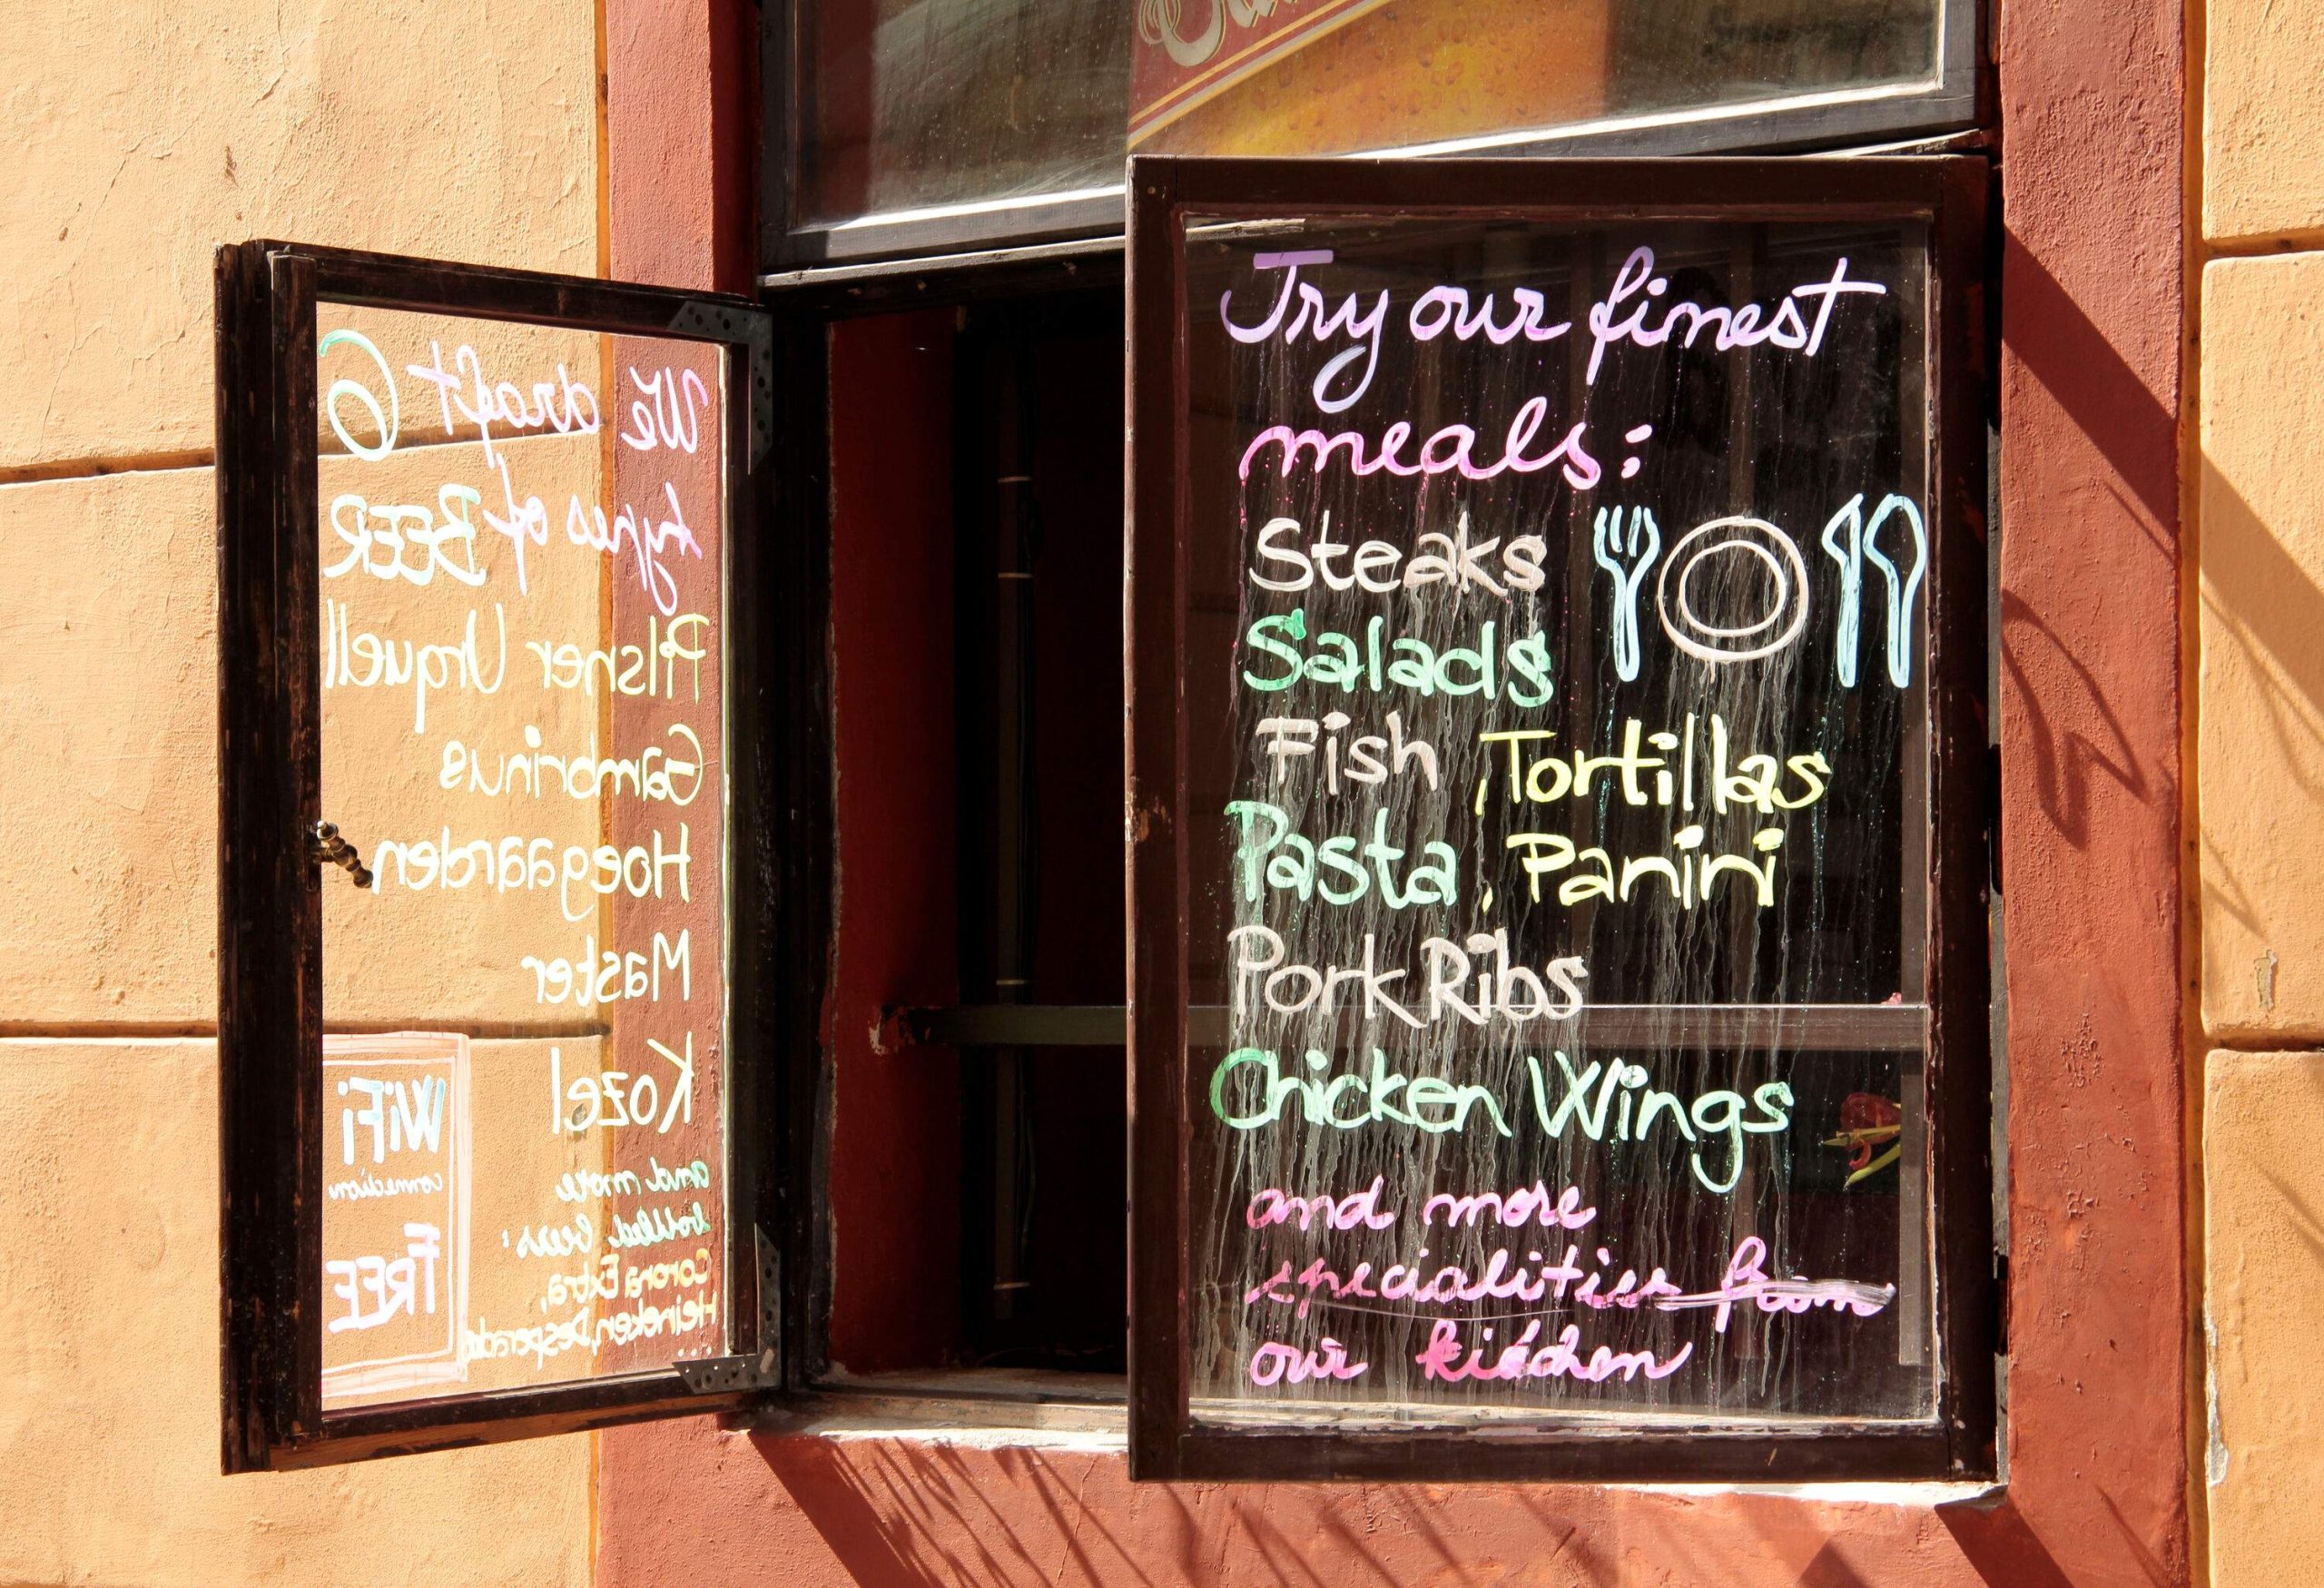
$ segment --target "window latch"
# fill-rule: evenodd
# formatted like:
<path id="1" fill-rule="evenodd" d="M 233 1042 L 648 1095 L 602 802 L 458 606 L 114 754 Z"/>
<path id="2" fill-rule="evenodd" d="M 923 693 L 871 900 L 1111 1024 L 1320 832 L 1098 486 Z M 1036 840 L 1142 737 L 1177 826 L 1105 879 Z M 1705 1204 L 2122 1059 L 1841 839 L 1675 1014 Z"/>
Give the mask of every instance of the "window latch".
<path id="1" fill-rule="evenodd" d="M 320 863 L 339 865 L 348 872 L 355 886 L 368 889 L 373 883 L 373 874 L 363 863 L 355 847 L 344 839 L 334 824 L 325 821 L 317 823 L 313 832 L 312 857 Z"/>

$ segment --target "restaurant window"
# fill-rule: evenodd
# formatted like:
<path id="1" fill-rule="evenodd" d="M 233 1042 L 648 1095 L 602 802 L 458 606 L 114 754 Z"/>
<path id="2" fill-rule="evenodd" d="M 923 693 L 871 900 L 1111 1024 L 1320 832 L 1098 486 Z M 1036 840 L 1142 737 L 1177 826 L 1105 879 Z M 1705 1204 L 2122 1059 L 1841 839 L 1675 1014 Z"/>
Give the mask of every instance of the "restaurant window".
<path id="1" fill-rule="evenodd" d="M 771 258 L 790 263 L 749 301 L 256 242 L 221 254 L 222 1022 L 228 1467 L 298 1465 L 667 1415 L 1128 1423 L 1135 1476 L 1927 1477 L 1991 1471 L 1995 1429 L 1986 1064 L 1983 161 L 1465 161 L 1447 153 L 1798 146 L 1962 124 L 1973 113 L 1965 7 L 1510 9 L 1509 27 L 1594 28 L 1600 82 L 1455 93 L 1410 70 L 1472 71 L 1477 9 L 1361 5 L 1255 15 L 1247 64 L 1152 86 L 1125 53 L 1197 19 L 1185 7 L 1063 8 L 1037 39 L 1010 14 L 907 6 L 819 39 L 839 7 L 771 20 Z M 992 64 L 901 92 L 912 50 L 973 61 L 998 41 L 1042 63 L 1055 91 L 1014 96 Z M 1430 161 L 1234 160 L 1159 150 L 1325 152 L 1390 142 Z"/>
<path id="2" fill-rule="evenodd" d="M 1994 1418 L 1986 1076 L 1983 162 L 1333 163 L 1140 160 L 1127 322 L 1099 252 L 783 277 L 832 308 L 830 545 L 841 852 L 874 861 L 835 890 L 842 1024 L 865 1014 L 848 967 L 898 922 L 943 917 L 877 992 L 882 1051 L 830 1054 L 828 1282 L 809 1382 L 940 1421 L 1129 1403 L 1133 1467 L 1142 1476 L 1928 1476 L 1991 1470 Z M 910 1141 L 957 1145 L 949 1193 L 907 1204 L 875 1196 L 908 1122 Z M 863 1277 L 907 1257 L 943 1327 L 866 1323 Z M 1118 550 L 1108 429 L 1128 333 L 1131 538 Z M 1134 846 L 1128 900 L 1105 871 L 1118 801 Z M 1100 636 L 1126 659 L 1126 693 L 1088 675 Z M 1137 1127 L 1125 1154 L 1116 1093 L 1128 1038 Z M 1127 1258 L 1103 1233 L 1127 1189 L 1133 1234 Z M 1108 767 L 1125 713 L 1134 739 L 1127 786 Z M 910 1080 L 872 1093 L 862 1077 L 901 1059 Z M 955 885 L 939 901 L 923 879 L 947 853 Z M 1108 963 L 1126 941 L 1129 1009 Z"/>

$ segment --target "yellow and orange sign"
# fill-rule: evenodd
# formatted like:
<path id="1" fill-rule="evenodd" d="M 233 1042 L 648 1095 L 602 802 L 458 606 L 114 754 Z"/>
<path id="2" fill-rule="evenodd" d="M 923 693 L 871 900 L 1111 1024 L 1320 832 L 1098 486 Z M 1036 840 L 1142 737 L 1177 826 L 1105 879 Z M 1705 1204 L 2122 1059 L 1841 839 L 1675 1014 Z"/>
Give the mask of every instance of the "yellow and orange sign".
<path id="1" fill-rule="evenodd" d="M 1128 137 L 1132 146 L 1244 78 L 1384 4 L 1384 0 L 1138 0 L 1131 75 L 1131 111 Z"/>

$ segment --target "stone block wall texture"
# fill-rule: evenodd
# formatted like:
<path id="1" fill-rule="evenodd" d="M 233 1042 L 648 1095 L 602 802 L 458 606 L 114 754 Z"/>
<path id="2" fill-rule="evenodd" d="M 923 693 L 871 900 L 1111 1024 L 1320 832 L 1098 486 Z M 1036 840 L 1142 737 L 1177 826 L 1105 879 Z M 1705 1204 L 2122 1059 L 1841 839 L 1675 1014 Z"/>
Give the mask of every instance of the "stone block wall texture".
<path id="1" fill-rule="evenodd" d="M 2304 1581 L 2324 1542 L 2324 1522 L 2311 1500 L 2324 1441 L 2324 1398 L 2315 1388 L 2312 1363 L 2317 1330 L 2308 1320 L 2324 1279 L 2324 1160 L 2311 1145 L 2324 1113 L 2324 1053 L 2214 1051 L 2208 1058 L 2205 1095 L 2207 1320 L 2209 1423 L 2205 1466 L 2210 1494 L 2212 1583 L 2219 1588 Z"/>
<path id="2" fill-rule="evenodd" d="M 217 1476 L 215 1049 L 207 1040 L 0 1040 L 0 1116 L 16 1147 L 0 1181 L 9 1217 L 0 1222 L 0 1325 L 13 1343 L 0 1399 L 0 1479 L 9 1493 L 10 1523 L 0 1530 L 0 1583 L 188 1588 L 266 1583 L 427 1588 L 579 1588 L 590 1580 L 586 1435 L 294 1474 Z"/>
<path id="3" fill-rule="evenodd" d="M 2313 1145 L 2324 1133 L 2324 8 L 2274 0 L 2204 0 L 2199 425 L 2198 748 L 2200 825 L 2204 1311 L 2208 1428 L 2198 1475 L 2208 1501 L 2211 1581 L 2220 1588 L 2307 1580 L 2324 1544 L 2324 1513 L 2304 1500 L 2324 1478 L 2324 1393 L 2312 1366 L 2324 1352 L 2324 1321 L 2313 1303 L 2324 1276 L 2324 1165 Z"/>
<path id="4" fill-rule="evenodd" d="M 2297 239 L 2309 246 L 2324 244 L 2324 8 L 2293 0 L 2203 0 L 2201 9 L 2206 40 L 2202 199 L 2206 235 L 2212 241 Z"/>
<path id="5" fill-rule="evenodd" d="M 2324 252 L 2213 260 L 2203 268 L 2202 297 L 2199 753 L 2202 777 L 2203 1011 L 2212 1037 L 2265 1041 L 2324 1040 L 2324 848 L 2316 840 L 2324 808 Z"/>
<path id="6" fill-rule="evenodd" d="M 0 793 L 0 1323 L 16 1344 L 0 1365 L 0 1485 L 12 1498 L 0 1537 L 0 1583 L 156 1588 L 253 1583 L 551 1588 L 591 1580 L 594 1449 L 587 1436 L 291 1475 L 217 1476 L 217 1156 L 215 1118 L 215 567 L 212 430 L 212 249 L 259 235 L 588 274 L 601 263 L 597 7 L 587 0 L 21 0 L 0 30 L 0 102 L 12 133 L 0 177 L 0 256 L 9 270 L 0 340 L 0 715 L 8 752 Z"/>
<path id="7" fill-rule="evenodd" d="M 0 209 L 0 251 L 13 279 L 0 318 L 0 364 L 15 372 L 16 393 L 0 410 L 0 468 L 206 450 L 211 434 L 211 252 L 216 242 L 265 236 L 594 274 L 598 263 L 596 15 L 586 0 L 517 0 L 474 6 L 411 0 L 213 0 L 193 6 L 160 0 L 25 0 L 0 33 L 0 86 L 12 138 Z"/>

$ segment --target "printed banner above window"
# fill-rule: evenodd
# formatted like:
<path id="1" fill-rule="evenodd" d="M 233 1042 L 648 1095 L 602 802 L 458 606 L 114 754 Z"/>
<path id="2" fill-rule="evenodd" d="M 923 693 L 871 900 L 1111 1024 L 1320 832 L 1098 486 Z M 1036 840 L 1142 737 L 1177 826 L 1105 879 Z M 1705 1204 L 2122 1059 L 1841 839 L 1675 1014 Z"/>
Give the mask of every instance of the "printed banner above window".
<path id="1" fill-rule="evenodd" d="M 1152 133 L 1251 74 L 1280 61 L 1324 34 L 1380 6 L 1380 0 L 1137 0 L 1137 35 L 1132 52 L 1129 143 L 1134 148 Z"/>

